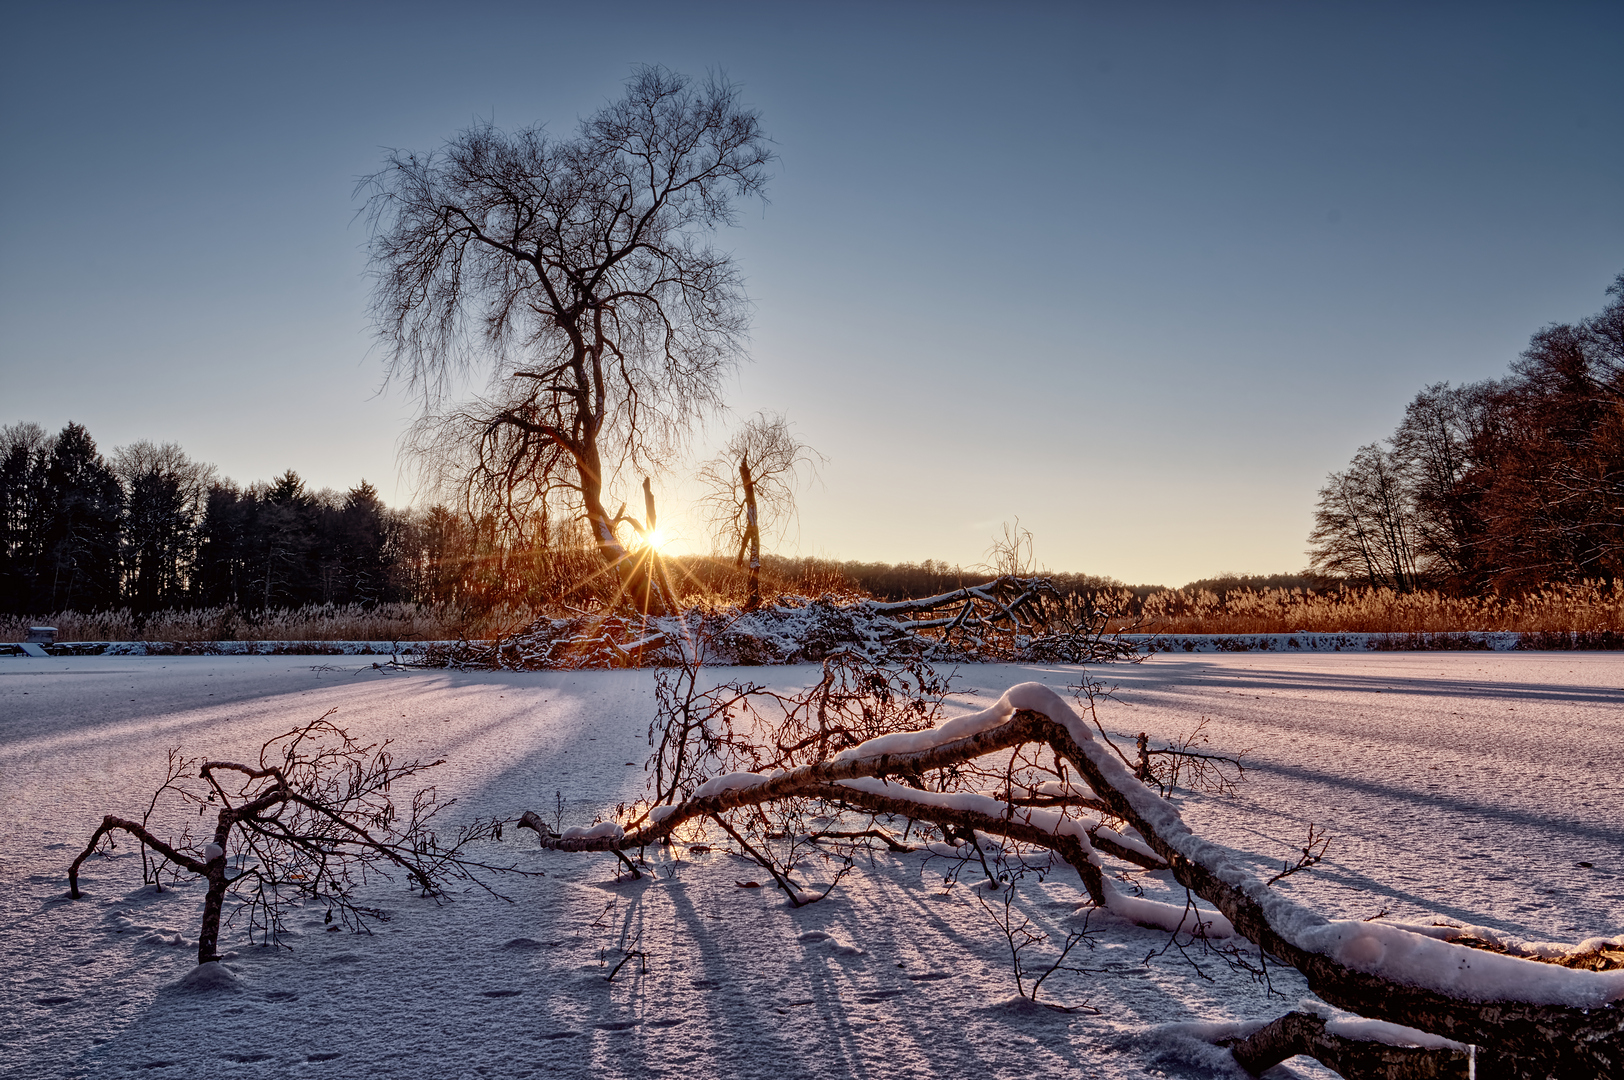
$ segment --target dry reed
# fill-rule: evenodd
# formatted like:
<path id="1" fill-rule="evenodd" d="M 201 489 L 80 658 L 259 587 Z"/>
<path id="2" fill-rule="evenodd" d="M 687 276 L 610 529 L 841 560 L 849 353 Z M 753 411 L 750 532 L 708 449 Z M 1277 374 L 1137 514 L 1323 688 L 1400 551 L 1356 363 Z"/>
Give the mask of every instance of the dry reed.
<path id="1" fill-rule="evenodd" d="M 231 607 L 162 611 L 142 618 L 127 609 L 90 613 L 70 611 L 37 617 L 0 616 L 0 641 L 22 642 L 30 625 L 55 626 L 58 641 L 113 641 L 192 642 L 250 640 L 279 641 L 412 641 L 486 637 L 527 625 L 537 614 L 527 610 L 500 609 L 474 619 L 447 605 L 382 604 L 368 608 L 357 605 L 321 605 L 265 612 L 243 612 Z"/>
<path id="2" fill-rule="evenodd" d="M 1119 598 L 1120 616 L 1112 620 L 1111 628 L 1174 634 L 1266 634 L 1319 633 L 1425 634 L 1507 631 L 1526 633 L 1616 633 L 1624 630 L 1624 581 L 1553 585 L 1519 596 L 1456 597 L 1430 591 L 1400 593 L 1390 589 L 1342 589 L 1320 592 L 1300 589 L 1234 590 L 1222 596 L 1211 591 L 1166 590 L 1150 594 L 1134 611 L 1127 596 Z"/>

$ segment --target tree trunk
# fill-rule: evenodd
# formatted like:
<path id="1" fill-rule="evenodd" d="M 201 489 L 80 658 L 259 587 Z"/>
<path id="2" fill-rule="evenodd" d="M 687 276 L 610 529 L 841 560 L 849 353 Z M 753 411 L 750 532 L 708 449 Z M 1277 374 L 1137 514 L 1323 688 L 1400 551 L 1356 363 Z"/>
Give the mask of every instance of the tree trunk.
<path id="1" fill-rule="evenodd" d="M 197 956 L 199 965 L 220 959 L 217 948 L 224 897 L 229 883 L 227 876 L 225 855 L 221 855 L 209 864 L 206 879 L 208 883 L 200 931 Z"/>
<path id="2" fill-rule="evenodd" d="M 649 563 L 648 571 L 652 577 L 654 586 L 660 591 L 664 608 L 673 613 L 681 608 L 666 570 L 662 555 L 655 541 L 658 528 L 656 505 L 649 478 L 645 477 L 643 483 L 648 544 L 647 555 Z"/>
<path id="3" fill-rule="evenodd" d="M 618 602 L 631 604 L 642 615 L 664 615 L 668 612 L 650 572 L 650 559 L 634 558 L 619 541 L 615 533 L 614 522 L 604 509 L 601 499 L 601 484 L 595 462 L 578 461 L 585 515 L 601 557 L 607 569 L 616 575 L 620 585 Z"/>
<path id="4" fill-rule="evenodd" d="M 1465 1080 L 1475 1072 L 1472 1052 L 1438 1047 L 1398 1046 L 1371 1040 L 1356 1039 L 1327 1032 L 1324 1018 L 1296 1010 L 1281 1017 L 1250 1035 L 1229 1045 L 1233 1056 L 1254 1076 L 1296 1055 L 1310 1056 L 1342 1076 L 1390 1080 L 1440 1080 L 1447 1077 Z"/>
<path id="5" fill-rule="evenodd" d="M 741 459 L 739 470 L 745 499 L 746 524 L 741 541 L 740 553 L 737 562 L 742 564 L 747 550 L 749 555 L 749 569 L 745 610 L 755 610 L 761 603 L 759 584 L 760 554 L 760 540 L 758 524 L 758 512 L 753 479 L 747 459 Z"/>

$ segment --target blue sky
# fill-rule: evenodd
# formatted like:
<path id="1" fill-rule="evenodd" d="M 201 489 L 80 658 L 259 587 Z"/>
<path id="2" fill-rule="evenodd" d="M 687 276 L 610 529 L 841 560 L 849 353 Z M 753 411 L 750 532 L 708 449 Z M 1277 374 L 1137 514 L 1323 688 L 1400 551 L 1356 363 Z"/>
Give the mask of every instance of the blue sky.
<path id="1" fill-rule="evenodd" d="M 241 482 L 295 469 L 317 488 L 370 480 L 399 505 L 414 492 L 395 451 L 414 405 L 383 378 L 366 319 L 365 237 L 352 191 L 390 147 L 429 149 L 480 116 L 514 127 L 541 120 L 561 134 L 617 92 L 634 63 L 726 72 L 760 111 L 781 155 L 767 207 L 752 206 L 723 240 L 739 259 L 756 305 L 752 357 L 727 393 L 738 413 L 781 409 L 830 461 L 783 550 L 841 558 L 978 562 L 1001 523 L 1019 517 L 1048 567 L 1172 585 L 1222 571 L 1273 572 L 1300 568 L 1317 487 L 1363 443 L 1385 436 L 1423 384 L 1500 376 L 1539 325 L 1593 313 L 1624 262 L 1624 9 L 1616 5 L 1109 5 L 1064 4 L 478 5 L 5 5 L 0 81 L 0 422 L 85 423 L 105 450 L 140 438 L 176 442 Z M 660 484 L 669 518 L 690 498 L 678 462 Z"/>

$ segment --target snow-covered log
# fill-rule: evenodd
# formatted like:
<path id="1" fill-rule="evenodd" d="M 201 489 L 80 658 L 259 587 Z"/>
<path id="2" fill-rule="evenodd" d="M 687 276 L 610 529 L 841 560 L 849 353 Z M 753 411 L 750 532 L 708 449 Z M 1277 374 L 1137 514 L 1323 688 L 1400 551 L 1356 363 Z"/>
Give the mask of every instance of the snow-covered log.
<path id="1" fill-rule="evenodd" d="M 1371 1020 L 1404 1026 L 1470 1049 L 1473 1067 L 1481 1077 L 1624 1076 L 1624 970 L 1582 970 L 1530 956 L 1460 944 L 1461 929 L 1328 920 L 1271 889 L 1219 845 L 1202 840 L 1187 827 L 1175 806 L 1145 784 L 1062 698 L 1040 683 L 1025 683 L 1009 689 L 994 706 L 929 729 L 882 735 L 815 763 L 769 774 L 731 773 L 714 778 L 673 804 L 654 807 L 637 820 L 583 834 L 554 836 L 534 813 L 524 817 L 546 846 L 572 851 L 624 852 L 660 841 L 685 822 L 788 799 L 811 799 L 938 823 L 950 830 L 973 830 L 1055 850 L 1076 870 L 1091 901 L 1137 922 L 1218 937 L 1237 932 L 1272 957 L 1300 971 L 1321 1000 Z M 1048 747 L 1137 838 L 1067 813 L 968 791 L 924 791 L 919 776 L 1030 743 Z M 1304 1021 L 1282 1019 L 1280 1030 L 1240 1051 L 1245 1063 L 1260 1062 L 1282 1047 L 1294 1047 L 1354 1076 L 1452 1075 L 1458 1050 L 1441 1043 L 1404 1056 L 1407 1069 L 1436 1069 L 1432 1072 L 1387 1072 L 1385 1050 L 1370 1056 L 1342 1044 L 1381 1038 L 1364 1031 L 1310 1033 Z M 1169 869 L 1174 879 L 1217 911 L 1182 909 L 1121 893 L 1101 871 L 1103 853 Z"/>
<path id="2" fill-rule="evenodd" d="M 1310 1013 L 1293 1010 L 1238 1040 L 1225 1040 L 1239 1064 L 1255 1075 L 1296 1055 L 1313 1057 L 1345 1077 L 1380 1077 L 1384 1080 L 1430 1080 L 1441 1077 L 1470 1077 L 1475 1071 L 1476 1048 L 1382 1021 L 1329 1019 Z"/>

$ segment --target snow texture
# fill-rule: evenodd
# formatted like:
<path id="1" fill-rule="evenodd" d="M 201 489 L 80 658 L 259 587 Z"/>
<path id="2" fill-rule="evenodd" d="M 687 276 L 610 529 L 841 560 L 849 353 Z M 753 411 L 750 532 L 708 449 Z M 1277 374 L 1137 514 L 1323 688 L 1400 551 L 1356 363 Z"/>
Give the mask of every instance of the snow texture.
<path id="1" fill-rule="evenodd" d="M 133 843 L 84 867 L 85 900 L 66 901 L 66 867 L 105 812 L 139 816 L 163 773 L 165 749 L 250 760 L 265 740 L 338 707 L 333 719 L 403 755 L 449 759 L 433 778 L 456 814 L 515 816 L 526 808 L 583 828 L 644 793 L 651 672 L 394 672 L 280 656 L 0 659 L 0 1076 L 22 1080 L 122 1076 L 746 1077 L 1063 1076 L 1118 1078 L 1243 1076 L 1195 1027 L 1242 1031 L 1287 1012 L 1307 988 L 1293 972 L 1275 971 L 1276 998 L 1196 945 L 1188 951 L 1214 981 L 1197 978 L 1163 932 L 1094 913 L 1095 948 L 1072 953 L 1093 974 L 1051 977 L 1044 999 L 1099 1007 L 1100 1015 L 1053 1012 L 1015 998 L 1006 945 L 974 897 L 980 861 L 964 849 L 866 852 L 827 900 L 795 910 L 775 888 L 739 888 L 760 872 L 724 849 L 650 848 L 650 872 L 632 882 L 609 855 L 545 851 L 525 829 L 482 852 L 548 874 L 505 884 L 513 905 L 471 891 L 436 905 L 398 882 L 369 882 L 364 897 L 392 913 L 371 937 L 330 931 L 319 909 L 294 912 L 285 950 L 248 947 L 241 925 L 224 929 L 220 972 L 193 976 L 201 887 L 143 888 Z M 1267 889 L 1331 949 L 1356 940 L 1341 927 L 1384 926 L 1380 964 L 1414 964 L 1428 979 L 1441 975 L 1416 945 L 1460 933 L 1556 953 L 1624 939 L 1624 655 L 1611 653 L 1160 654 L 1139 665 L 1094 669 L 1119 690 L 1099 711 L 1108 732 L 1167 740 L 1207 717 L 1215 750 L 1247 750 L 1248 778 L 1232 799 L 1178 792 L 1164 810 L 1239 873 L 1261 881 L 1293 859 L 1311 822 L 1333 838 L 1324 863 Z M 1049 938 L 1042 956 L 1082 923 L 1084 897 L 1074 873 L 1063 867 L 1018 889 L 1018 911 Z M 976 665 L 959 671 L 968 717 L 994 706 L 1011 686 L 1037 681 L 1065 694 L 1076 667 Z M 1116 891 L 1183 911 L 1184 894 L 1166 874 L 1107 862 L 1130 877 Z M 771 671 L 774 687 L 793 690 L 817 680 L 815 665 Z M 1562 971 L 1550 996 L 1608 983 Z M 235 991 L 182 989 L 188 978 L 235 977 Z M 1270 1076 L 1327 1077 L 1319 1066 L 1295 1058 Z M 647 954 L 646 972 L 635 957 L 606 982 L 628 949 Z M 189 822 L 164 819 L 154 826 L 171 835 Z M 1492 963 L 1461 978 L 1497 979 Z"/>

